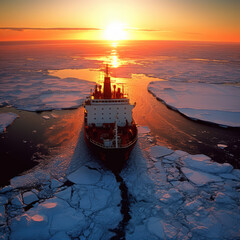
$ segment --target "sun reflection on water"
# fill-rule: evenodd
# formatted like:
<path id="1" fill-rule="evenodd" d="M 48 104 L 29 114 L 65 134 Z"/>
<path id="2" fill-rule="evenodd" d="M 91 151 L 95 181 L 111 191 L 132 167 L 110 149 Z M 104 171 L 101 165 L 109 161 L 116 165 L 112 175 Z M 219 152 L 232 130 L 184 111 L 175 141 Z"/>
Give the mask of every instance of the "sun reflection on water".
<path id="1" fill-rule="evenodd" d="M 111 66 L 114 68 L 118 68 L 121 64 L 121 62 L 117 54 L 117 51 L 116 50 L 112 50 L 111 54 L 110 58 L 111 56 L 110 63 L 111 61 Z"/>

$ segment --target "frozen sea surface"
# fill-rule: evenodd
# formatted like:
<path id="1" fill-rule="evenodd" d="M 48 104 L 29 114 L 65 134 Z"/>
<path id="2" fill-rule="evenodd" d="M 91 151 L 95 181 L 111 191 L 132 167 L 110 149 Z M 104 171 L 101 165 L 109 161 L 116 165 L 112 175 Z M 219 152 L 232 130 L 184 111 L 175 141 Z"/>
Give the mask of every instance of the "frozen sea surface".
<path id="1" fill-rule="evenodd" d="M 239 223 L 240 219 L 240 194 L 238 190 L 240 186 L 240 170 L 233 169 L 230 164 L 219 164 L 214 162 L 208 157 L 204 155 L 191 155 L 180 150 L 175 151 L 159 145 L 154 145 L 149 141 L 150 133 L 140 133 L 138 143 L 132 153 L 127 167 L 122 171 L 121 175 L 127 185 L 130 199 L 130 213 L 131 217 L 124 236 L 129 240 L 146 239 L 236 239 L 240 237 Z M 2 239 L 25 240 L 36 238 L 41 239 L 61 239 L 66 240 L 75 238 L 82 239 L 107 240 L 114 236 L 112 229 L 116 228 L 123 217 L 120 210 L 121 197 L 118 183 L 112 173 L 98 164 L 94 157 L 90 155 L 83 141 L 83 137 L 80 137 L 69 167 L 65 169 L 66 176 L 54 178 L 49 175 L 35 174 L 35 178 L 40 182 L 25 181 L 30 175 L 23 176 L 11 180 L 12 184 L 1 189 L 0 194 L 0 217 L 1 225 L 0 230 Z M 17 179 L 18 187 L 13 186 Z M 80 159 L 78 153 L 82 153 Z"/>
<path id="2" fill-rule="evenodd" d="M 32 111 L 40 111 L 58 109 L 66 109 L 79 107 L 83 102 L 85 98 L 89 95 L 91 87 L 93 89 L 94 83 L 74 78 L 69 78 L 61 79 L 57 77 L 52 77 L 40 72 L 25 71 L 13 74 L 9 74 L 1 79 L 0 86 L 0 103 L 2 106 L 7 105 L 11 105 L 18 109 Z"/>
<path id="3" fill-rule="evenodd" d="M 17 114 L 9 112 L 10 113 L 0 113 L 0 133 L 4 132 L 8 126 L 12 124 L 13 123 L 15 119 L 19 117 Z"/>
<path id="4" fill-rule="evenodd" d="M 159 99 L 163 101 L 172 108 L 177 110 L 188 117 L 195 119 L 216 123 L 216 124 L 229 126 L 234 127 L 240 127 L 240 87 L 220 84 L 192 83 L 168 81 L 163 82 L 151 82 L 148 86 L 148 90 L 155 96 Z"/>
<path id="5" fill-rule="evenodd" d="M 0 43 L 0 102 L 3 107 L 11 105 L 16 108 L 33 111 L 69 108 L 80 106 L 93 84 L 80 77 L 75 78 L 50 76 L 50 72 L 62 69 L 100 69 L 103 63 L 113 63 L 119 67 L 112 70 L 111 74 L 120 77 L 129 77 L 135 74 L 144 74 L 149 77 L 156 77 L 165 80 L 189 83 L 193 82 L 231 84 L 239 84 L 239 45 L 206 43 L 136 42 L 124 43 L 113 48 L 108 43 L 66 42 Z M 217 164 L 203 154 L 193 155 L 183 151 L 170 149 L 159 144 L 149 132 L 151 126 L 139 128 L 139 141 L 132 153 L 126 168 L 120 173 L 128 189 L 131 217 L 126 228 L 125 237 L 130 240 L 141 239 L 240 239 L 239 225 L 240 217 L 240 200 L 239 192 L 240 172 L 228 164 Z M 2 239 L 64 239 L 80 239 L 107 240 L 115 235 L 114 231 L 122 221 L 123 217 L 120 205 L 122 201 L 120 189 L 120 185 L 113 174 L 98 163 L 87 149 L 81 133 L 77 144 L 71 143 L 69 147 L 62 149 L 43 166 L 38 166 L 25 174 L 11 179 L 11 184 L 0 190 L 0 235 Z M 198 139 L 195 134 L 180 127 L 167 118 L 161 118 L 161 127 L 166 128 L 166 135 L 176 141 L 176 133 L 183 132 L 184 139 Z M 63 124 L 55 127 L 64 129 L 59 135 L 60 140 L 69 134 L 76 133 L 75 129 L 69 131 L 68 125 Z M 156 127 L 160 125 L 158 118 L 145 120 Z M 50 113 L 43 113 L 41 119 L 47 122 L 51 121 Z M 189 129 L 190 122 L 179 121 Z M 201 141 L 202 148 L 207 148 L 205 142 Z M 219 129 L 214 129 L 214 138 Z M 142 78 L 134 79 L 140 83 Z M 219 144 L 231 144 L 220 141 Z M 191 148 L 193 143 L 187 142 Z M 170 129 L 173 134 L 169 136 Z"/>

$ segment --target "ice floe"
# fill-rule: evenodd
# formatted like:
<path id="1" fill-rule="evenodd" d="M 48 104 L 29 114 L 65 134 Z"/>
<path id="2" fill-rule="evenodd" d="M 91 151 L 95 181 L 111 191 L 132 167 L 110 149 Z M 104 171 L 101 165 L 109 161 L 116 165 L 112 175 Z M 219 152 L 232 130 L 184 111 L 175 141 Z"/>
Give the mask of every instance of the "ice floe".
<path id="1" fill-rule="evenodd" d="M 166 155 L 169 155 L 174 152 L 170 149 L 166 147 L 162 146 L 154 146 L 150 148 L 150 153 L 152 157 L 157 158 L 162 157 Z"/>
<path id="2" fill-rule="evenodd" d="M 138 132 L 141 134 L 145 134 L 150 132 L 150 129 L 146 126 L 138 126 Z"/>
<path id="3" fill-rule="evenodd" d="M 151 137 L 150 133 L 140 133 L 139 140 L 131 155 L 127 165 L 121 172 L 121 176 L 128 188 L 131 218 L 127 224 L 125 236 L 126 240 L 146 239 L 183 239 L 188 240 L 209 239 L 238 239 L 240 235 L 239 223 L 240 219 L 240 170 L 234 168 L 228 164 L 221 164 L 214 162 L 207 156 L 202 154 L 192 155 L 179 150 L 175 151 L 159 145 L 154 145 L 147 140 L 146 136 Z M 35 174 L 40 181 L 31 186 L 29 180 L 27 185 L 16 184 L 17 180 L 25 176 L 16 177 L 11 180 L 12 185 L 0 189 L 0 231 L 2 239 L 25 240 L 36 238 L 41 239 L 78 239 L 107 240 L 116 235 L 114 231 L 123 218 L 120 207 L 121 195 L 115 176 L 108 170 L 102 167 L 91 156 L 87 157 L 88 151 L 84 152 L 84 146 L 78 145 L 76 153 L 82 152 L 82 157 L 86 158 L 84 162 L 75 155 L 64 179 L 57 179 L 42 173 Z M 26 175 L 25 179 L 32 176 Z"/>
<path id="4" fill-rule="evenodd" d="M 0 105 L 11 105 L 19 109 L 31 111 L 38 111 L 58 109 L 62 109 L 75 108 L 81 105 L 86 97 L 86 96 L 90 94 L 90 89 L 94 87 L 94 83 L 75 78 L 65 78 L 63 79 L 38 72 L 31 71 L 23 72 L 18 72 L 14 74 L 7 73 L 2 77 L 0 85 Z M 50 116 L 42 116 L 46 119 Z"/>
<path id="5" fill-rule="evenodd" d="M 222 149 L 229 147 L 225 144 L 217 144 L 217 146 L 221 149 Z"/>
<path id="6" fill-rule="evenodd" d="M 101 175 L 98 171 L 90 169 L 84 166 L 83 166 L 73 173 L 68 176 L 68 179 L 73 182 L 75 183 L 82 184 L 96 184 L 99 180 L 101 176 Z"/>
<path id="7" fill-rule="evenodd" d="M 34 203 L 32 202 L 38 201 L 38 199 L 35 193 L 34 193 L 30 191 L 23 193 L 23 200 L 24 204 L 28 205 L 29 204 Z"/>
<path id="8" fill-rule="evenodd" d="M 208 156 L 201 154 L 197 155 L 189 155 L 183 158 L 182 160 L 184 164 L 184 166 L 201 171 L 211 173 L 217 173 L 215 174 L 224 173 L 228 173 L 232 171 L 233 169 L 232 165 L 228 164 L 229 163 L 220 164 L 216 162 L 211 161 L 211 157 L 210 159 Z"/>
<path id="9" fill-rule="evenodd" d="M 155 96 L 159 99 L 163 101 L 170 107 L 193 119 L 204 120 L 202 121 L 212 122 L 221 125 L 236 127 L 240 127 L 240 87 L 235 85 L 235 86 L 220 84 L 195 83 L 187 82 L 181 82 L 166 81 L 162 82 L 151 82 L 148 86 L 148 90 Z"/>
<path id="10" fill-rule="evenodd" d="M 195 170 L 184 167 L 182 167 L 181 170 L 187 179 L 193 183 L 198 186 L 202 186 L 208 184 L 212 182 L 219 182 L 223 181 L 223 179 L 217 176 L 207 173 L 199 171 L 195 171 Z"/>
<path id="11" fill-rule="evenodd" d="M 161 149 L 158 145 L 153 147 L 150 143 L 147 155 L 141 146 L 145 149 L 147 141 L 143 138 L 139 138 L 139 144 L 135 149 L 127 168 L 123 170 L 122 175 L 128 187 L 133 199 L 135 199 L 131 205 L 131 219 L 129 223 L 129 228 L 126 234 L 126 239 L 130 240 L 141 239 L 234 239 L 240 238 L 240 230 L 237 223 L 240 219 L 240 213 L 239 170 L 233 169 L 231 165 L 227 164 L 219 164 L 214 162 L 207 156 L 201 154 L 197 155 L 191 155 L 182 151 L 173 151 L 168 155 L 158 157 L 152 149 Z"/>
<path id="12" fill-rule="evenodd" d="M 84 176 L 79 175 L 79 183 L 71 183 L 70 186 L 64 185 L 59 181 L 55 179 L 45 181 L 43 185 L 38 185 L 38 190 L 33 187 L 30 191 L 24 192 L 16 189 L 7 193 L 7 196 L 1 196 L 2 200 L 0 206 L 0 219 L 2 223 L 0 230 L 3 239 L 16 239 L 20 240 L 35 239 L 55 239 L 60 236 L 63 239 L 71 239 L 80 237 L 90 239 L 108 239 L 115 234 L 109 230 L 116 227 L 122 218 L 119 205 L 120 201 L 120 192 L 115 178 L 105 178 L 102 174 L 111 175 L 110 171 L 91 174 L 94 170 L 88 171 L 82 167 L 81 171 L 84 173 Z M 89 182 L 92 176 L 97 176 L 94 180 Z M 9 220 L 6 222 L 5 214 L 7 214 Z M 9 224 L 9 231 L 5 231 L 7 227 Z M 111 179 L 111 183 L 105 181 Z M 7 197 L 11 202 L 6 201 Z M 76 181 L 77 176 L 73 177 Z"/>
<path id="13" fill-rule="evenodd" d="M 8 126 L 12 124 L 15 120 L 15 119 L 19 117 L 18 115 L 14 113 L 9 112 L 7 113 L 0 113 L 0 133 L 4 132 Z"/>

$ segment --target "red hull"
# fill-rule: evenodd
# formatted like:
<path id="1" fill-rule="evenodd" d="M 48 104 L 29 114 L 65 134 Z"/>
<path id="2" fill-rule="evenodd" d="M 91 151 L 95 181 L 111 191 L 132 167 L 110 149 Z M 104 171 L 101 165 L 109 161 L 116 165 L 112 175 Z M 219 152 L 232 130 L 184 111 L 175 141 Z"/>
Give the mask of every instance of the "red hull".
<path id="1" fill-rule="evenodd" d="M 114 171 L 120 171 L 124 166 L 129 157 L 129 156 L 137 141 L 137 130 L 133 141 L 125 147 L 113 148 L 106 148 L 102 146 L 96 144 L 90 140 L 90 138 L 87 133 L 86 128 L 85 126 L 84 129 L 84 133 L 85 141 L 94 154 L 109 168 Z"/>

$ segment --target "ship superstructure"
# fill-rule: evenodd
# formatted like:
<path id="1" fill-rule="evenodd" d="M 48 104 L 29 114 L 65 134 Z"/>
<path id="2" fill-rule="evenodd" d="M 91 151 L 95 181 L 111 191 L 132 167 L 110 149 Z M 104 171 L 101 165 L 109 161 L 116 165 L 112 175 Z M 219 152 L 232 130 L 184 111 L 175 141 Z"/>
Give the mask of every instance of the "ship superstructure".
<path id="1" fill-rule="evenodd" d="M 87 98 L 84 105 L 85 109 L 84 120 L 84 125 L 85 139 L 88 144 L 100 157 L 104 161 L 112 166 L 121 164 L 128 159 L 129 155 L 137 140 L 137 128 L 132 116 L 132 110 L 136 104 L 131 104 L 128 97 L 124 92 L 123 88 L 116 87 L 116 85 L 111 86 L 111 80 L 108 71 L 108 67 L 107 65 L 104 79 L 103 90 L 101 85 L 96 85 L 89 98 Z"/>

